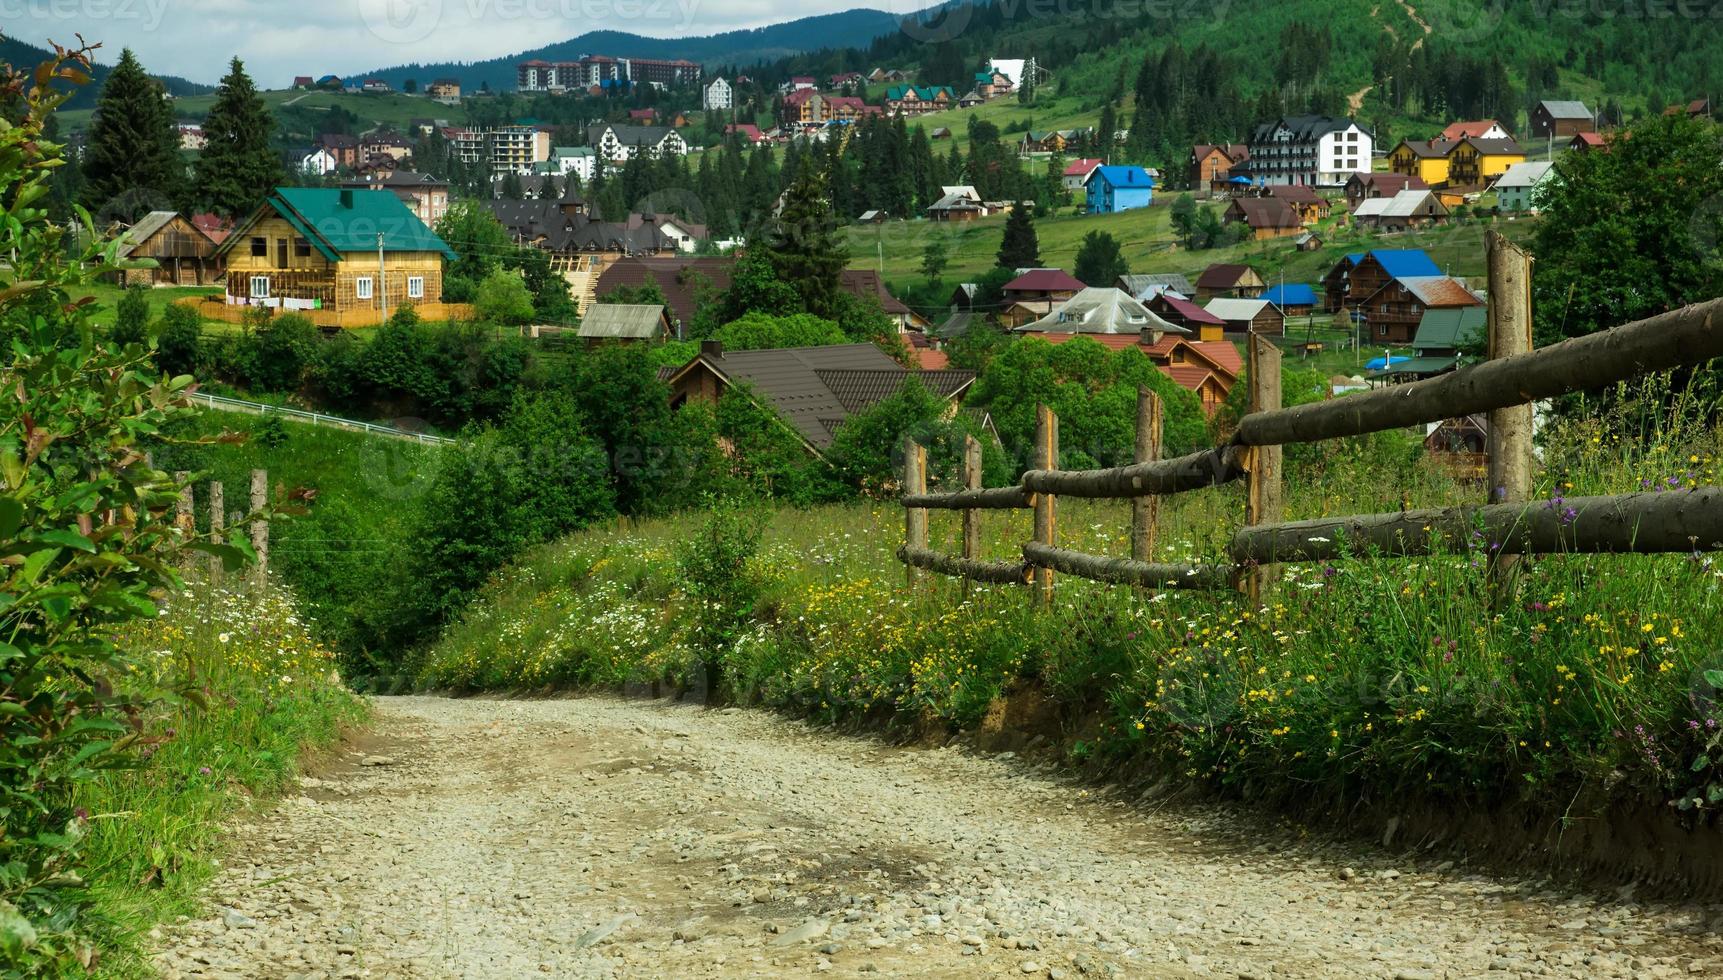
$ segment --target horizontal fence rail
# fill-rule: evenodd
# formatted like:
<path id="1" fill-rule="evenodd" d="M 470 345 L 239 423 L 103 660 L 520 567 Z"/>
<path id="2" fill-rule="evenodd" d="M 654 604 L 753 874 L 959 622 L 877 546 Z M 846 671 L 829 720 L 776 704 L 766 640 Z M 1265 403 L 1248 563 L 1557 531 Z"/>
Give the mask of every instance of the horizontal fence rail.
<path id="1" fill-rule="evenodd" d="M 198 391 L 191 394 L 191 400 L 210 408 L 259 415 L 276 415 L 319 426 L 337 428 L 385 437 L 412 441 L 430 445 L 446 445 L 454 443 L 454 439 L 320 413 L 221 396 Z"/>
<path id="2" fill-rule="evenodd" d="M 1700 365 L 1723 356 L 1723 299 L 1705 302 L 1536 350 L 1531 349 L 1530 255 L 1494 232 L 1488 236 L 1491 291 L 1487 316 L 1490 359 L 1439 377 L 1282 409 L 1279 349 L 1262 336 L 1249 338 L 1250 409 L 1227 444 L 1160 460 L 1161 404 L 1150 391 L 1140 392 L 1135 460 L 1129 465 L 1079 471 L 1058 469 L 1058 419 L 1044 406 L 1038 406 L 1034 463 L 1015 487 L 980 488 L 978 445 L 966 445 L 965 490 L 927 493 L 925 449 L 906 440 L 903 505 L 906 509 L 906 545 L 898 554 L 914 585 L 917 569 L 995 585 L 1029 583 L 1038 602 L 1051 602 L 1054 573 L 1148 589 L 1242 589 L 1258 600 L 1281 564 L 1372 556 L 1407 559 L 1441 551 L 1484 552 L 1498 581 L 1512 574 L 1514 556 L 1573 553 L 1685 553 L 1723 549 L 1723 486 L 1532 502 L 1532 403 L 1605 387 L 1653 372 Z M 1491 503 L 1284 522 L 1280 446 L 1381 432 L 1488 412 Z M 1152 561 L 1157 497 L 1241 482 L 1247 485 L 1246 525 L 1232 537 L 1223 565 L 1162 564 Z M 1133 500 L 1130 558 L 1091 555 L 1056 546 L 1056 499 L 1060 496 Z M 977 510 L 1033 509 L 1033 540 L 1022 545 L 1023 562 L 980 561 Z M 963 511 L 963 556 L 946 555 L 927 548 L 927 510 Z"/>

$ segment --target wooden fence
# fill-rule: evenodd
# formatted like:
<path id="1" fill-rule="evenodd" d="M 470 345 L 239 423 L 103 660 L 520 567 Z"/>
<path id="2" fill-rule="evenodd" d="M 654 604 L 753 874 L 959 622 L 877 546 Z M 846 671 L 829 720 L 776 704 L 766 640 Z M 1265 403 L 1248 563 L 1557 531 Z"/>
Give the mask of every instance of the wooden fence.
<path id="1" fill-rule="evenodd" d="M 230 521 L 246 520 L 249 541 L 258 559 L 251 569 L 251 583 L 261 585 L 267 581 L 269 556 L 269 524 L 259 517 L 268 505 L 268 477 L 265 469 L 252 469 L 249 481 L 249 512 L 236 511 L 230 514 L 226 510 L 224 485 L 216 480 L 209 483 L 207 501 L 210 538 L 220 540 Z M 182 486 L 175 504 L 174 526 L 188 539 L 196 534 L 195 501 L 190 471 L 177 471 L 174 477 Z M 220 584 L 225 574 L 221 558 L 210 556 L 206 565 L 211 583 Z"/>
<path id="2" fill-rule="evenodd" d="M 291 312 L 305 317 L 321 329 L 350 329 L 380 326 L 385 320 L 382 309 L 374 306 L 337 311 L 332 309 L 292 310 L 262 306 L 274 315 Z M 176 300 L 179 305 L 189 305 L 202 319 L 233 324 L 245 324 L 247 313 L 261 307 L 227 304 L 220 295 Z M 438 322 L 448 320 L 469 321 L 475 318 L 474 307 L 470 304 L 431 302 L 410 300 L 391 304 L 390 313 L 409 305 L 415 308 L 423 321 Z"/>
<path id="3" fill-rule="evenodd" d="M 1531 338 L 1531 256 L 1505 238 L 1489 234 L 1488 360 L 1433 378 L 1288 408 L 1281 407 L 1281 350 L 1264 337 L 1249 338 L 1249 411 L 1228 443 L 1174 459 L 1160 458 L 1160 401 L 1150 392 L 1140 392 L 1134 463 L 1082 472 L 1058 469 L 1058 419 L 1044 405 L 1038 408 L 1034 463 L 1015 487 L 981 488 L 978 446 L 970 442 L 964 468 L 965 490 L 928 494 L 925 449 L 906 439 L 903 477 L 906 539 L 898 554 L 912 586 L 926 570 L 979 583 L 1028 584 L 1037 603 L 1052 603 L 1055 574 L 1156 589 L 1241 589 L 1257 600 L 1274 580 L 1278 564 L 1334 560 L 1363 550 L 1402 558 L 1465 547 L 1478 530 L 1491 542 L 1495 572 L 1509 571 L 1519 555 L 1558 553 L 1681 553 L 1723 549 L 1723 487 L 1567 499 L 1559 509 L 1533 502 L 1532 403 L 1612 385 L 1648 373 L 1701 364 L 1723 355 L 1723 300 L 1713 300 L 1533 351 Z M 1281 447 L 1379 432 L 1488 412 L 1488 501 L 1474 505 L 1284 522 Z M 1209 565 L 1153 563 L 1158 497 L 1241 481 L 1247 484 L 1245 525 L 1232 537 L 1225 560 Z M 1057 547 L 1056 508 L 1058 496 L 1132 500 L 1131 557 L 1098 556 Z M 978 510 L 1031 509 L 1034 540 L 1022 545 L 1020 562 L 981 561 Z M 960 510 L 964 516 L 961 556 L 928 549 L 927 510 Z"/>

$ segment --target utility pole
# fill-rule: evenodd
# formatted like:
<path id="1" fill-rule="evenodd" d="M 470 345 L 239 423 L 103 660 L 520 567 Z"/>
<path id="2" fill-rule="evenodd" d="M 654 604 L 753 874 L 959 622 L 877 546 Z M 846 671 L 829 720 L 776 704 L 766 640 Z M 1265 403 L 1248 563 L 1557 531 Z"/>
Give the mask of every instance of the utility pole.
<path id="1" fill-rule="evenodd" d="M 384 234 L 380 231 L 377 236 L 379 265 L 378 270 L 378 289 L 379 303 L 382 314 L 381 320 L 386 322 L 388 317 L 386 294 L 386 277 L 384 265 Z"/>

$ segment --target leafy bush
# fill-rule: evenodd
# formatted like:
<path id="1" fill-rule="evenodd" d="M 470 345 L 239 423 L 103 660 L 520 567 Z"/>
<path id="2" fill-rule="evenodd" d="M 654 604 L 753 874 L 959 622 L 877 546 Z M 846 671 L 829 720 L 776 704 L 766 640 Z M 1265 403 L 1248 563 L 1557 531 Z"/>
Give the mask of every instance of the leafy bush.
<path id="1" fill-rule="evenodd" d="M 742 351 L 817 346 L 848 343 L 849 339 L 837 323 L 804 313 L 784 316 L 774 316 L 757 312 L 751 312 L 720 327 L 716 336 L 726 351 Z"/>
<path id="2" fill-rule="evenodd" d="M 734 500 L 714 501 L 706 519 L 677 555 L 677 567 L 687 593 L 690 642 L 705 670 L 709 693 L 722 697 L 724 658 L 751 621 L 760 598 L 760 579 L 751 566 L 759 547 L 765 519 L 763 512 L 746 510 Z"/>
<path id="3" fill-rule="evenodd" d="M 530 322 L 534 315 L 533 298 L 521 274 L 498 268 L 479 283 L 474 296 L 473 304 L 478 315 L 487 322 L 508 326 L 516 326 Z"/>
<path id="4" fill-rule="evenodd" d="M 202 357 L 201 340 L 201 318 L 193 307 L 175 303 L 165 307 L 160 321 L 156 352 L 156 363 L 162 373 L 170 377 L 192 374 L 198 369 Z"/>
<path id="5" fill-rule="evenodd" d="M 262 391 L 296 393 L 304 383 L 306 373 L 315 358 L 318 341 L 317 328 L 303 315 L 292 313 L 269 316 L 267 310 L 259 309 L 260 316 L 247 316 L 247 329 L 240 337 L 235 354 L 236 367 L 250 387 Z"/>

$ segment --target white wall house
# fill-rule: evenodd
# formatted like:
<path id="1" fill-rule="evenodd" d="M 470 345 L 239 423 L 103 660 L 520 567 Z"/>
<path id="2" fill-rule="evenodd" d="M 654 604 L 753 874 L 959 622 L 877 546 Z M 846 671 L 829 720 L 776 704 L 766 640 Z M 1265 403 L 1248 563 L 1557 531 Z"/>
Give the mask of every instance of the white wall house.
<path id="1" fill-rule="evenodd" d="M 336 171 L 340 165 L 335 157 L 326 149 L 320 149 L 302 159 L 301 168 L 302 173 L 318 176 L 325 176 Z"/>
<path id="2" fill-rule="evenodd" d="M 707 110 L 727 110 L 733 107 L 733 91 L 731 86 L 723 77 L 716 77 L 703 89 L 703 107 Z"/>
<path id="3" fill-rule="evenodd" d="M 1372 169 L 1373 136 L 1352 120 L 1320 116 L 1293 116 L 1258 125 L 1248 144 L 1250 177 L 1260 184 L 1341 187 L 1356 173 L 1367 173 Z"/>
<path id="4" fill-rule="evenodd" d="M 595 174 L 597 155 L 592 147 L 558 147 L 553 150 L 551 161 L 551 168 L 555 173 L 565 176 L 572 173 L 578 176 L 582 182 L 589 182 Z"/>
<path id="5" fill-rule="evenodd" d="M 686 156 L 689 147 L 677 131 L 669 127 L 638 126 L 599 124 L 588 128 L 588 139 L 591 146 L 602 159 L 612 162 L 624 162 L 632 157 L 638 146 L 655 160 L 667 152 Z"/>
<path id="6" fill-rule="evenodd" d="M 1494 185 L 1498 209 L 1504 213 L 1534 212 L 1540 210 L 1545 196 L 1553 183 L 1553 164 L 1549 162 L 1524 162 L 1511 165 Z"/>

